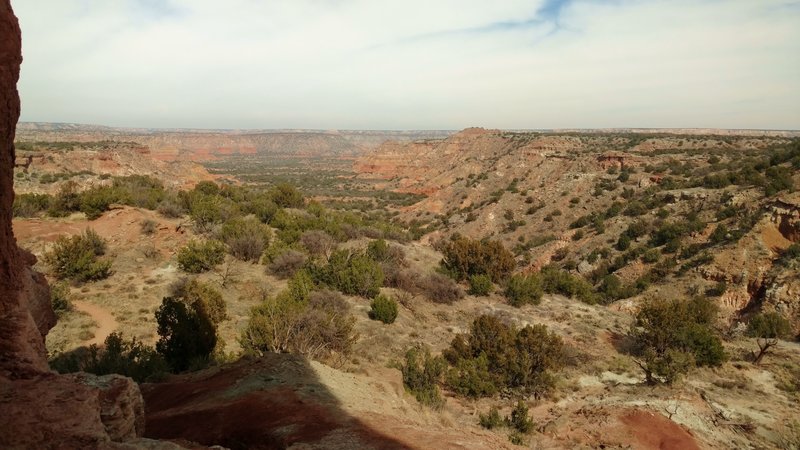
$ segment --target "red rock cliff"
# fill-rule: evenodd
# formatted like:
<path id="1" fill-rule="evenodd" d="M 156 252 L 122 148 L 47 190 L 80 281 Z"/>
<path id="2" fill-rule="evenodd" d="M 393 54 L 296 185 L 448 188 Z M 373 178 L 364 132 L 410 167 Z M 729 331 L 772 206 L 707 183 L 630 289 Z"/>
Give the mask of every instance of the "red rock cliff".
<path id="1" fill-rule="evenodd" d="M 135 448 L 146 445 L 154 449 L 161 444 L 134 440 L 143 433 L 144 417 L 143 401 L 137 385 L 130 379 L 115 375 L 99 377 L 87 374 L 59 375 L 49 371 L 43 337 L 56 322 L 50 303 L 49 289 L 44 277 L 30 269 L 36 258 L 16 246 L 11 224 L 13 194 L 14 136 L 20 109 L 20 101 L 16 86 L 22 61 L 20 29 L 9 0 L 0 0 L 0 421 L 0 449 L 31 448 Z"/>

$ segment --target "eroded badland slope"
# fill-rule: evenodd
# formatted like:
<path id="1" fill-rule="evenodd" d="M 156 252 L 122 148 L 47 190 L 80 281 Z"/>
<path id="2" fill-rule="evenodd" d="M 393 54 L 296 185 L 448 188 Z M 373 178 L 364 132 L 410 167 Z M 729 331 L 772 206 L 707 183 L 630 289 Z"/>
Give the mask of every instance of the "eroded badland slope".
<path id="1" fill-rule="evenodd" d="M 354 167 L 364 178 L 384 180 L 386 189 L 427 194 L 427 198 L 401 211 L 399 218 L 422 225 L 430 242 L 457 233 L 471 237 L 496 239 L 513 249 L 519 263 L 533 273 L 552 262 L 598 283 L 611 274 L 625 284 L 640 284 L 634 299 L 659 291 L 660 295 L 679 295 L 690 289 L 701 292 L 719 286 L 718 301 L 732 320 L 742 311 L 765 306 L 781 311 L 800 325 L 800 280 L 795 266 L 785 264 L 780 255 L 798 241 L 800 225 L 800 194 L 794 189 L 777 189 L 776 185 L 800 181 L 800 172 L 794 165 L 772 161 L 776 168 L 767 170 L 773 150 L 793 145 L 791 140 L 780 136 L 577 134 L 556 135 L 469 129 L 444 140 L 386 144 L 373 153 L 359 158 Z"/>
<path id="2" fill-rule="evenodd" d="M 208 227 L 198 227 L 199 216 L 189 208 L 172 217 L 144 207 L 115 205 L 90 221 L 80 212 L 57 218 L 41 215 L 13 220 L 16 238 L 40 260 L 34 267 L 55 280 L 51 269 L 42 259 L 60 236 L 76 235 L 88 227 L 108 242 L 104 257 L 111 261 L 111 274 L 103 280 L 70 284 L 68 294 L 75 308 L 62 314 L 47 338 L 47 349 L 57 366 L 115 331 L 150 346 L 159 338 L 154 314 L 177 281 L 190 277 L 219 291 L 228 312 L 216 331 L 222 343 L 212 367 L 142 384 L 145 414 L 133 415 L 144 422 L 144 436 L 196 447 L 219 444 L 231 448 L 514 448 L 512 441 L 529 448 L 790 448 L 796 440 L 795 418 L 800 357 L 798 343 L 782 341 L 759 366 L 749 356 L 756 346 L 737 324 L 758 310 L 777 310 L 796 319 L 797 270 L 780 259 L 797 239 L 797 194 L 786 188 L 767 196 L 764 183 L 690 186 L 686 179 L 723 170 L 739 171 L 731 155 L 757 155 L 791 143 L 781 138 L 744 138 L 727 143 L 724 137 L 658 137 L 632 144 L 626 136 L 544 136 L 468 130 L 445 141 L 390 145 L 357 163 L 362 177 L 381 177 L 387 188 L 427 193 L 419 203 L 397 209 L 400 220 L 419 220 L 406 231 L 428 230 L 419 240 L 410 240 L 398 229 L 347 219 L 310 202 L 282 210 L 269 218 L 270 244 L 260 261 L 245 262 L 229 254 L 212 269 L 193 276 L 180 268 L 178 253 L 190 241 L 216 238 L 227 222 L 247 213 L 247 196 L 234 187 L 176 196 L 214 200 L 225 213 Z M 308 259 L 307 269 L 325 262 L 336 248 L 361 252 L 378 238 L 386 238 L 402 257 L 379 291 L 399 301 L 399 317 L 390 325 L 369 319 L 371 299 L 356 295 L 342 296 L 357 336 L 349 354 L 315 360 L 303 354 L 269 353 L 241 358 L 241 339 L 255 307 L 271 304 L 291 280 L 277 272 L 270 255 L 294 252 Z M 542 325 L 563 340 L 566 358 L 548 395 L 524 396 L 534 426 L 528 434 L 516 435 L 507 427 L 487 431 L 479 425 L 480 416 L 495 407 L 503 417 L 509 415 L 519 394 L 512 390 L 473 399 L 457 393 L 442 379 L 442 408 L 423 407 L 407 389 L 399 367 L 408 348 L 428 347 L 435 356 L 448 349 L 456 336 L 468 332 L 475 318 L 486 315 L 515 326 Z M 719 329 L 728 358 L 719 366 L 694 369 L 672 384 L 646 385 L 643 373 L 625 349 L 638 303 L 647 297 L 683 297 L 701 293 L 722 307 Z M 454 234 L 497 239 L 516 252 L 516 272 L 535 273 L 548 265 L 585 280 L 593 289 L 591 298 L 546 294 L 538 305 L 511 306 L 499 283 L 488 296 L 466 295 L 451 303 L 442 301 L 422 282 L 436 272 L 443 257 L 437 242 Z M 338 236 L 321 255 L 298 237 L 322 230 Z M 604 291 L 604 278 L 610 275 L 639 290 Z M 623 251 L 616 244 L 631 226 L 642 229 Z M 666 233 L 664 223 L 704 223 Z M 676 148 L 690 145 L 703 149 L 676 153 Z M 723 223 L 727 233 L 713 233 Z M 704 146 L 726 146 L 722 152 Z"/>

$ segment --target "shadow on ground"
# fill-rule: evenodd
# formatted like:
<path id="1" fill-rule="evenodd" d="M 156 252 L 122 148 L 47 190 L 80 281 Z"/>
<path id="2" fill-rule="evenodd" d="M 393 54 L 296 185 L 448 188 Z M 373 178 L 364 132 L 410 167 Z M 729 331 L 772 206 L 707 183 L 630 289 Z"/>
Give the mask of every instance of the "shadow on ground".
<path id="1" fill-rule="evenodd" d="M 411 448 L 405 444 L 369 427 L 343 409 L 340 402 L 321 381 L 314 369 L 305 358 L 284 354 L 268 354 L 259 358 L 244 358 L 234 363 L 197 372 L 174 376 L 161 383 L 141 385 L 146 407 L 146 437 L 160 439 L 195 442 L 206 446 L 219 445 L 233 449 L 282 449 L 299 444 L 303 448 L 347 449 L 356 448 L 391 449 Z"/>

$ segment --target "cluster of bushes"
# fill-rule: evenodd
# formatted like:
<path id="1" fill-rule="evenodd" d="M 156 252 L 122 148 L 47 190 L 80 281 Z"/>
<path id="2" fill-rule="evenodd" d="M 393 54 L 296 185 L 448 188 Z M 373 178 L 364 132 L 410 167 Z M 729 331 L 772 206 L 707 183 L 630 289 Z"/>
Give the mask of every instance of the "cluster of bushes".
<path id="1" fill-rule="evenodd" d="M 78 186 L 73 180 L 62 185 L 56 195 L 52 196 L 44 194 L 21 194 L 15 200 L 15 215 L 22 217 L 30 217 L 45 212 L 52 217 L 62 217 L 74 212 L 83 212 L 91 220 L 95 219 L 108 210 L 111 204 L 121 204 L 140 207 L 148 209 L 156 209 L 158 205 L 167 195 L 161 182 L 149 176 L 134 175 L 123 177 L 113 177 L 111 185 L 96 186 L 78 193 Z"/>
<path id="2" fill-rule="evenodd" d="M 454 234 L 451 239 L 438 245 L 439 249 L 443 254 L 441 265 L 442 269 L 456 280 L 460 281 L 474 275 L 487 275 L 495 282 L 499 282 L 507 277 L 516 266 L 513 255 L 498 241 L 484 241 L 474 240 Z"/>
<path id="3" fill-rule="evenodd" d="M 178 193 L 178 207 L 188 212 L 196 229 L 204 233 L 212 233 L 217 240 L 225 243 L 230 254 L 239 259 L 249 261 L 262 260 L 282 276 L 288 276 L 301 265 L 298 261 L 306 258 L 297 256 L 302 252 L 314 258 L 327 259 L 337 243 L 363 236 L 376 238 L 387 237 L 406 239 L 406 234 L 396 227 L 379 220 L 370 219 L 360 215 L 329 210 L 314 202 L 306 203 L 301 193 L 288 184 L 280 184 L 268 190 L 259 190 L 202 182 L 190 191 Z M 275 236 L 269 228 L 275 228 Z"/>
<path id="4" fill-rule="evenodd" d="M 50 207 L 51 195 L 43 194 L 23 193 L 25 194 L 17 194 L 15 197 L 12 208 L 12 213 L 14 217 L 33 217 L 45 211 Z"/>
<path id="5" fill-rule="evenodd" d="M 51 304 L 54 312 L 59 317 L 65 313 L 72 310 L 72 305 L 70 297 L 70 288 L 67 282 L 61 281 L 50 285 L 50 290 Z"/>
<path id="6" fill-rule="evenodd" d="M 527 304 L 539 304 L 543 293 L 558 294 L 577 299 L 588 304 L 593 304 L 599 302 L 599 297 L 590 283 L 580 276 L 573 275 L 566 271 L 553 266 L 547 266 L 538 273 L 526 275 L 518 274 L 511 277 L 506 284 L 504 294 L 511 305 L 518 307 Z"/>
<path id="7" fill-rule="evenodd" d="M 563 344 L 561 338 L 547 330 L 547 326 L 539 325 L 527 326 L 521 329 L 505 324 L 493 316 L 483 315 L 473 321 L 469 334 L 457 336 L 443 353 L 444 357 L 452 366 L 446 376 L 446 383 L 454 392 L 469 397 L 482 397 L 492 395 L 500 389 L 511 389 L 530 395 L 541 396 L 549 392 L 553 385 L 552 372 L 563 365 Z"/>
<path id="8" fill-rule="evenodd" d="M 217 345 L 217 325 L 227 317 L 225 304 L 219 292 L 209 285 L 193 279 L 184 279 L 171 286 L 171 295 L 164 298 L 155 314 L 159 339 L 154 349 L 134 339 L 126 340 L 120 333 L 112 333 L 106 339 L 102 348 L 95 345 L 62 354 L 50 361 L 50 366 L 61 373 L 83 371 L 100 375 L 116 373 L 128 376 L 139 382 L 157 381 L 168 373 L 202 368 L 208 364 Z"/>
<path id="9" fill-rule="evenodd" d="M 529 410 L 526 404 L 522 400 L 518 400 L 511 412 L 506 418 L 502 418 L 496 407 L 491 408 L 487 414 L 479 413 L 479 423 L 483 428 L 491 430 L 506 426 L 511 428 L 512 432 L 509 436 L 509 440 L 516 445 L 524 445 L 524 440 L 523 435 L 530 433 L 533 429 L 534 424 L 528 412 Z"/>
<path id="10" fill-rule="evenodd" d="M 705 223 L 699 220 L 693 215 L 690 220 L 683 222 L 664 222 L 651 234 L 651 238 L 649 244 L 652 247 L 658 247 L 666 244 L 668 248 L 672 248 L 673 253 L 679 247 L 680 239 L 687 234 L 702 231 L 705 227 Z"/>
<path id="11" fill-rule="evenodd" d="M 151 382 L 158 381 L 171 371 L 163 356 L 150 347 L 135 339 L 127 340 L 119 333 L 111 333 L 105 340 L 102 349 L 94 344 L 87 348 L 82 347 L 71 352 L 61 354 L 49 361 L 50 367 L 60 373 L 72 373 L 82 371 L 98 375 L 119 374 L 129 377 L 138 382 Z"/>
<path id="12" fill-rule="evenodd" d="M 540 271 L 541 284 L 542 288 L 546 293 L 563 295 L 572 298 L 576 298 L 584 303 L 591 304 L 597 303 L 598 299 L 592 285 L 581 276 L 573 275 L 566 271 L 552 266 L 547 266 Z"/>
<path id="13" fill-rule="evenodd" d="M 212 269 L 223 261 L 226 249 L 222 242 L 215 240 L 192 240 L 179 250 L 177 256 L 177 261 L 180 268 L 185 271 L 191 273 L 201 273 Z"/>
<path id="14" fill-rule="evenodd" d="M 714 329 L 714 324 L 717 314 L 717 308 L 711 300 L 703 297 L 694 297 L 689 299 L 679 299 L 663 300 L 651 299 L 643 303 L 636 317 L 629 334 L 632 341 L 632 353 L 636 358 L 636 362 L 644 372 L 648 383 L 660 382 L 671 383 L 696 366 L 719 366 L 727 357 L 720 339 Z"/>
<path id="15" fill-rule="evenodd" d="M 563 344 L 561 338 L 547 330 L 544 325 L 527 326 L 521 329 L 505 324 L 493 316 L 483 315 L 473 321 L 469 334 L 457 336 L 441 356 L 432 356 L 428 348 L 424 346 L 411 348 L 406 352 L 405 359 L 399 366 L 403 376 L 404 385 L 420 403 L 435 408 L 441 407 L 444 403 L 439 386 L 443 385 L 459 395 L 474 398 L 490 396 L 499 391 L 512 391 L 520 395 L 533 395 L 540 398 L 552 389 L 554 381 L 552 372 L 563 366 Z"/>
<path id="16" fill-rule="evenodd" d="M 504 294 L 510 304 L 517 307 L 527 304 L 539 304 L 543 293 L 541 278 L 537 275 L 530 275 L 514 274 L 508 281 L 505 288 Z"/>
<path id="17" fill-rule="evenodd" d="M 268 226 L 262 223 L 251 215 L 250 217 L 236 217 L 224 223 L 217 234 L 218 239 L 226 244 L 231 255 L 240 260 L 258 262 L 269 243 L 271 235 L 271 231 Z"/>
<path id="18" fill-rule="evenodd" d="M 113 177 L 111 185 L 94 187 L 79 193 L 76 183 L 65 183 L 55 196 L 32 194 L 19 195 L 15 201 L 14 212 L 16 216 L 33 216 L 44 211 L 53 216 L 62 216 L 82 210 L 90 219 L 98 218 L 113 203 L 129 205 L 156 210 L 168 217 L 180 217 L 188 213 L 197 231 L 204 233 L 225 244 L 223 248 L 236 258 L 247 261 L 259 261 L 274 241 L 274 248 L 305 250 L 313 256 L 326 256 L 336 242 L 363 236 L 406 239 L 407 235 L 398 228 L 385 222 L 350 213 L 342 213 L 328 210 L 315 203 L 306 204 L 301 192 L 287 184 L 279 184 L 266 191 L 206 182 L 198 183 L 191 191 L 167 192 L 159 181 L 145 176 Z M 186 258 L 211 256 L 196 254 L 206 249 L 215 256 L 219 246 L 209 244 L 202 247 L 196 246 L 183 252 Z M 195 260 L 187 264 L 192 272 L 209 270 L 208 264 Z M 270 227 L 277 229 L 277 239 L 273 239 Z"/>
<path id="19" fill-rule="evenodd" d="M 693 186 L 701 186 L 712 189 L 721 189 L 730 185 L 753 186 L 763 188 L 765 196 L 772 196 L 784 190 L 791 190 L 795 188 L 792 178 L 793 173 L 800 167 L 800 142 L 795 140 L 792 144 L 784 148 L 773 149 L 765 156 L 745 158 L 739 162 L 727 164 L 726 170 L 720 170 L 697 179 L 693 182 Z"/>
<path id="20" fill-rule="evenodd" d="M 49 265 L 55 277 L 60 280 L 71 280 L 77 282 L 83 282 L 99 280 L 108 277 L 111 273 L 111 261 L 99 257 L 104 256 L 106 249 L 106 241 L 99 236 L 94 230 L 87 228 L 84 232 L 70 237 L 60 236 L 54 244 L 50 251 L 44 255 L 44 262 Z"/>
<path id="21" fill-rule="evenodd" d="M 167 194 L 161 182 L 148 176 L 134 175 L 126 177 L 114 177 L 111 186 L 105 186 L 93 187 L 78 194 L 80 201 L 79 210 L 85 213 L 90 220 L 97 218 L 107 211 L 112 203 L 122 204 L 154 210 Z"/>
<path id="22" fill-rule="evenodd" d="M 316 283 L 329 286 L 349 295 L 356 295 L 369 298 L 373 298 L 378 295 L 383 284 L 384 276 L 381 266 L 365 252 L 346 250 L 338 250 L 333 252 L 326 263 L 313 263 L 309 265 L 309 272 Z"/>
<path id="23" fill-rule="evenodd" d="M 400 368 L 405 386 L 412 395 L 422 404 L 435 409 L 439 409 L 445 404 L 438 386 L 447 368 L 447 362 L 440 356 L 432 357 L 427 346 L 410 348 L 405 355 L 405 361 Z"/>
<path id="24" fill-rule="evenodd" d="M 494 287 L 490 276 L 483 274 L 478 275 L 473 275 L 469 277 L 469 288 L 468 293 L 471 295 L 481 296 L 485 296 L 490 295 Z"/>
<path id="25" fill-rule="evenodd" d="M 301 270 L 294 275 L 286 289 L 273 296 L 264 293 L 261 303 L 252 309 L 250 319 L 241 336 L 240 340 L 245 352 L 257 354 L 268 352 L 285 352 L 305 355 L 312 359 L 330 358 L 334 356 L 345 357 L 350 354 L 356 338 L 354 327 L 355 320 L 349 312 L 349 307 L 340 294 L 317 287 L 307 272 Z"/>
<path id="26" fill-rule="evenodd" d="M 173 372 L 180 372 L 192 368 L 199 368 L 204 366 L 208 363 L 208 359 L 217 344 L 216 324 L 208 314 L 208 310 L 198 303 L 188 304 L 176 297 L 165 297 L 155 314 L 159 339 L 156 344 L 156 351 L 163 357 Z"/>

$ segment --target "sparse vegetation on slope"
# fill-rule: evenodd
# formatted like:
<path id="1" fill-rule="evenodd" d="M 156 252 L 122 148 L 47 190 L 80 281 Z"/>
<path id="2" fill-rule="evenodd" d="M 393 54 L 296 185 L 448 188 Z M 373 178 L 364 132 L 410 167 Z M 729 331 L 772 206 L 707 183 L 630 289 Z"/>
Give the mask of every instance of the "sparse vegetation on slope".
<path id="1" fill-rule="evenodd" d="M 67 279 L 79 282 L 95 281 L 108 277 L 111 269 L 111 261 L 99 257 L 105 255 L 107 242 L 91 229 L 87 228 L 83 233 L 69 237 L 61 237 L 54 243 L 53 247 L 44 257 L 45 262 L 50 266 L 56 278 L 63 280 Z"/>

